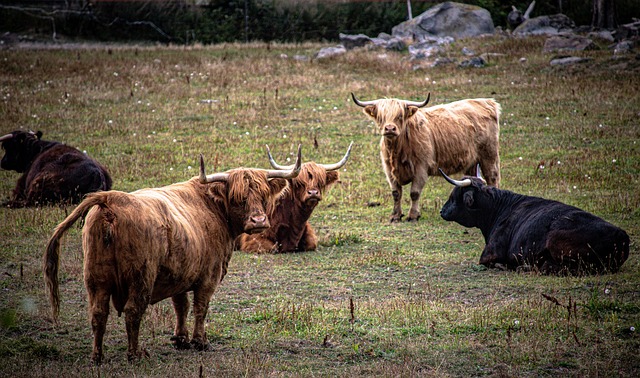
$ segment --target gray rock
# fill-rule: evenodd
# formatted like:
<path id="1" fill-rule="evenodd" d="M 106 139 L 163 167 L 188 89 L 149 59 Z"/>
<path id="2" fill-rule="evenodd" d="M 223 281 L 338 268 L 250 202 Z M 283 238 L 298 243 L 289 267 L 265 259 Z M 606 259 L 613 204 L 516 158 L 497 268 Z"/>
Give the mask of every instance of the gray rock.
<path id="1" fill-rule="evenodd" d="M 466 47 L 463 47 L 461 51 L 463 55 L 467 56 L 471 56 L 475 55 L 475 52 L 472 50 Z"/>
<path id="2" fill-rule="evenodd" d="M 410 59 L 415 60 L 424 59 L 435 55 L 445 50 L 442 47 L 436 44 L 427 43 L 419 43 L 408 46 L 408 50 L 410 55 Z"/>
<path id="3" fill-rule="evenodd" d="M 610 42 L 614 42 L 615 40 L 611 31 L 606 30 L 602 30 L 602 31 L 593 32 L 589 32 L 587 35 L 588 38 L 597 39 L 601 39 Z"/>
<path id="4" fill-rule="evenodd" d="M 495 29 L 493 23 L 490 13 L 486 9 L 476 6 L 452 2 L 446 2 L 434 6 L 420 15 L 402 23 L 392 28 L 392 35 L 401 38 L 413 38 L 419 40 L 423 36 L 449 36 L 457 39 L 461 38 L 474 37 L 485 34 L 493 34 Z"/>
<path id="5" fill-rule="evenodd" d="M 569 32 L 575 27 L 575 23 L 570 18 L 563 14 L 558 14 L 554 15 L 542 16 L 526 20 L 513 31 L 513 34 L 518 36 L 537 35 L 555 35 L 564 32 Z"/>
<path id="6" fill-rule="evenodd" d="M 596 47 L 591 39 L 581 36 L 573 34 L 563 34 L 559 35 L 553 36 L 546 40 L 543 48 L 543 52 L 568 51 L 581 51 L 595 49 Z"/>
<path id="7" fill-rule="evenodd" d="M 314 55 L 314 59 L 323 59 L 330 58 L 344 54 L 347 51 L 345 47 L 341 45 L 336 45 L 338 46 L 323 48 Z"/>
<path id="8" fill-rule="evenodd" d="M 614 52 L 614 56 L 619 56 L 627 54 L 631 52 L 633 48 L 633 42 L 628 40 L 627 40 L 619 42 L 615 45 Z"/>
<path id="9" fill-rule="evenodd" d="M 397 38 L 394 37 L 387 41 L 387 43 L 385 47 L 384 48 L 388 50 L 401 51 L 405 50 L 407 46 L 406 45 L 403 39 Z"/>
<path id="10" fill-rule="evenodd" d="M 570 65 L 579 63 L 583 63 L 592 60 L 588 58 L 576 57 L 561 57 L 559 58 L 555 58 L 550 61 L 550 65 Z"/>
<path id="11" fill-rule="evenodd" d="M 367 45 L 372 43 L 371 38 L 363 34 L 351 35 L 340 33 L 339 38 L 342 45 L 348 50 L 350 50 L 359 47 L 363 47 Z"/>
<path id="12" fill-rule="evenodd" d="M 480 68 L 485 66 L 486 64 L 485 60 L 481 57 L 475 57 L 468 60 L 463 61 L 458 65 L 461 67 L 467 67 Z"/>

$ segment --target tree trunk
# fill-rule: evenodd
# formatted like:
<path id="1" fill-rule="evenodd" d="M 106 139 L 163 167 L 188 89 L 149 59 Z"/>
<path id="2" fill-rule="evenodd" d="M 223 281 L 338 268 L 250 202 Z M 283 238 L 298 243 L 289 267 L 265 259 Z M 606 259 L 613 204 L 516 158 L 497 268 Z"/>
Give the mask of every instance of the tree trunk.
<path id="1" fill-rule="evenodd" d="M 617 27 L 615 9 L 615 0 L 593 0 L 592 23 L 592 27 L 607 29 L 614 29 Z"/>

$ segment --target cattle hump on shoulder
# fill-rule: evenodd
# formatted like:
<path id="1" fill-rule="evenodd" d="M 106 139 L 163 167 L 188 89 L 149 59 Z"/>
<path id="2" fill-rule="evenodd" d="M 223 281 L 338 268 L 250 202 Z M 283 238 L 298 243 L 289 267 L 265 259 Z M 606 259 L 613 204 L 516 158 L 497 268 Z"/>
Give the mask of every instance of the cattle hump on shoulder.
<path id="1" fill-rule="evenodd" d="M 375 121 L 382 136 L 380 142 L 380 153 L 383 169 L 392 192 L 394 207 L 390 218 L 390 222 L 399 222 L 403 216 L 401 205 L 403 186 L 411 183 L 410 193 L 411 205 L 407 221 L 417 221 L 420 216 L 419 200 L 424 186 L 429 176 L 438 175 L 438 167 L 451 173 L 462 172 L 470 175 L 475 173 L 476 165 L 480 164 L 489 184 L 498 187 L 500 182 L 499 138 L 499 119 L 502 107 L 493 99 L 485 98 L 467 99 L 425 108 L 430 98 L 430 93 L 425 101 L 411 101 L 396 99 L 381 99 L 369 101 L 361 101 L 352 93 L 352 99 L 356 105 L 363 107 L 363 112 Z"/>
<path id="2" fill-rule="evenodd" d="M 481 177 L 465 177 L 461 180 L 454 180 L 441 171 L 446 180 L 455 186 L 448 200 L 441 209 L 441 217 L 448 221 L 454 221 L 466 227 L 476 227 L 480 229 L 485 239 L 485 247 L 480 258 L 480 264 L 490 267 L 505 267 L 509 269 L 519 269 L 526 268 L 539 271 L 544 274 L 576 274 L 616 273 L 629 256 L 629 236 L 625 231 L 592 214 L 575 207 L 559 202 L 542 198 L 523 195 L 487 186 Z"/>
<path id="3" fill-rule="evenodd" d="M 97 364 L 103 359 L 103 339 L 110 309 L 110 300 L 119 315 L 124 312 L 128 341 L 128 356 L 131 361 L 147 354 L 139 349 L 138 338 L 142 317 L 149 305 L 171 297 L 176 316 L 176 324 L 173 339 L 176 348 L 208 349 L 204 323 L 210 299 L 226 273 L 233 250 L 234 239 L 242 233 L 262 232 L 270 226 L 268 215 L 277 198 L 288 185 L 286 180 L 300 174 L 301 154 L 299 147 L 296 164 L 288 171 L 238 168 L 225 172 L 206 175 L 202 155 L 200 159 L 200 175 L 187 181 L 159 188 L 143 189 L 130 193 L 115 191 L 92 193 L 55 229 L 44 254 L 44 274 L 52 310 L 53 321 L 57 321 L 60 306 L 59 285 L 58 279 L 60 240 L 66 231 L 81 217 L 85 220 L 82 232 L 84 260 L 84 279 L 87 292 L 90 321 L 94 337 L 92 358 Z M 193 292 L 194 329 L 190 341 L 186 323 L 189 306 L 188 292 Z"/>

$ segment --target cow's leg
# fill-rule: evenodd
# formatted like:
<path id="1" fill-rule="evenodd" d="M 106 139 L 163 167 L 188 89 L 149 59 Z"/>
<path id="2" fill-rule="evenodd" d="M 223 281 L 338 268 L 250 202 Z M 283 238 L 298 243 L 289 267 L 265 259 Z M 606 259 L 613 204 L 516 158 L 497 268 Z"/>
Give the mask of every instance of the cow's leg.
<path id="1" fill-rule="evenodd" d="M 303 251 L 311 251 L 316 250 L 317 246 L 317 237 L 315 232 L 309 223 L 310 222 L 306 222 L 305 226 L 305 230 L 301 239 L 298 245 L 298 250 Z"/>
<path id="2" fill-rule="evenodd" d="M 194 296 L 193 301 L 194 327 L 193 336 L 191 343 L 196 350 L 209 350 L 209 345 L 204 328 L 204 323 L 208 308 L 209 302 L 215 290 L 215 285 L 206 285 L 194 290 L 193 295 Z M 217 276 L 215 272 L 213 276 Z"/>
<path id="3" fill-rule="evenodd" d="M 246 252 L 257 253 L 264 253 L 277 252 L 277 244 L 260 234 L 254 235 L 242 234 L 239 239 L 238 248 L 239 249 Z"/>
<path id="4" fill-rule="evenodd" d="M 425 184 L 426 179 L 415 177 L 411 185 L 410 194 L 411 202 L 411 206 L 407 220 L 408 222 L 417 221 L 420 217 L 420 208 L 419 210 L 420 203 L 419 201 L 421 193 Z M 426 174 L 422 176 L 422 177 L 426 177 Z"/>
<path id="5" fill-rule="evenodd" d="M 186 321 L 189 309 L 189 300 L 186 293 L 182 293 L 172 297 L 172 301 L 176 317 L 176 324 L 173 337 L 171 339 L 177 349 L 189 349 L 190 347 L 188 331 L 186 325 Z"/>
<path id="6" fill-rule="evenodd" d="M 391 183 L 392 195 L 394 203 L 393 211 L 390 217 L 390 222 L 392 223 L 401 221 L 402 217 L 403 217 L 401 205 L 402 193 L 402 186 L 397 183 Z"/>
<path id="7" fill-rule="evenodd" d="M 109 314 L 110 306 L 109 307 L 110 294 L 108 291 L 98 288 L 94 285 L 87 285 L 89 308 L 89 313 L 93 336 L 93 350 L 91 358 L 94 363 L 99 364 L 101 363 L 103 356 L 103 341 Z"/>
<path id="8" fill-rule="evenodd" d="M 128 339 L 128 360 L 132 361 L 144 356 L 148 356 L 147 353 L 139 350 L 139 333 L 141 321 L 144 314 L 149 303 L 150 294 L 148 290 L 144 290 L 140 287 L 145 284 L 140 285 L 132 285 L 129 291 L 129 296 L 124 308 L 126 328 Z"/>
<path id="9" fill-rule="evenodd" d="M 500 181 L 501 180 L 500 173 L 500 161 L 498 156 L 483 159 L 480 163 L 482 173 L 482 177 L 483 177 L 489 186 L 499 187 Z"/>

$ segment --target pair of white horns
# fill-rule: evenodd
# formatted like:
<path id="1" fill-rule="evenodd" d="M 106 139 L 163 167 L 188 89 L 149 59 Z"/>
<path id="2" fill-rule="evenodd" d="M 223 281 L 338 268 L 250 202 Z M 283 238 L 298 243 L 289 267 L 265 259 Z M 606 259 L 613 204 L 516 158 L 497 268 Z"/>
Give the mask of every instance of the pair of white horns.
<path id="1" fill-rule="evenodd" d="M 355 93 L 351 93 L 352 98 L 355 104 L 359 106 L 364 107 L 371 105 L 375 105 L 382 100 L 378 99 L 379 100 L 363 101 L 359 100 L 354 94 Z M 430 99 L 430 93 L 429 93 L 426 100 L 421 102 L 420 101 L 416 101 L 400 100 L 401 101 L 407 106 L 415 106 L 419 108 L 423 107 L 427 105 Z"/>
<path id="2" fill-rule="evenodd" d="M 457 180 L 453 179 L 446 175 L 442 169 L 438 168 L 442 176 L 450 183 L 455 186 L 460 187 L 466 187 L 471 185 L 471 179 L 467 178 L 462 180 Z M 477 164 L 476 169 L 476 178 L 480 178 L 484 183 L 485 181 L 481 174 L 481 169 L 479 164 Z"/>
<path id="3" fill-rule="evenodd" d="M 349 146 L 347 151 L 343 158 L 339 162 L 332 164 L 317 164 L 322 167 L 327 171 L 331 171 L 339 169 L 346 164 L 351 152 L 353 141 L 352 141 Z M 281 165 L 275 162 L 275 161 L 271 154 L 270 149 L 268 145 L 266 145 L 269 160 L 272 167 L 278 170 L 288 170 L 292 169 L 295 165 Z"/>
<path id="4" fill-rule="evenodd" d="M 259 170 L 266 172 L 268 178 L 283 178 L 285 179 L 297 177 L 300 172 L 302 163 L 301 162 L 301 144 L 298 148 L 296 163 L 286 170 Z M 228 172 L 216 173 L 206 176 L 203 155 L 200 153 L 200 168 L 199 179 L 201 183 L 226 182 L 230 176 Z"/>
<path id="5" fill-rule="evenodd" d="M 14 134 L 12 133 L 10 133 L 0 137 L 0 142 L 2 142 L 6 140 L 12 139 L 14 136 Z M 35 137 L 36 133 L 32 131 L 28 131 L 27 133 Z"/>

